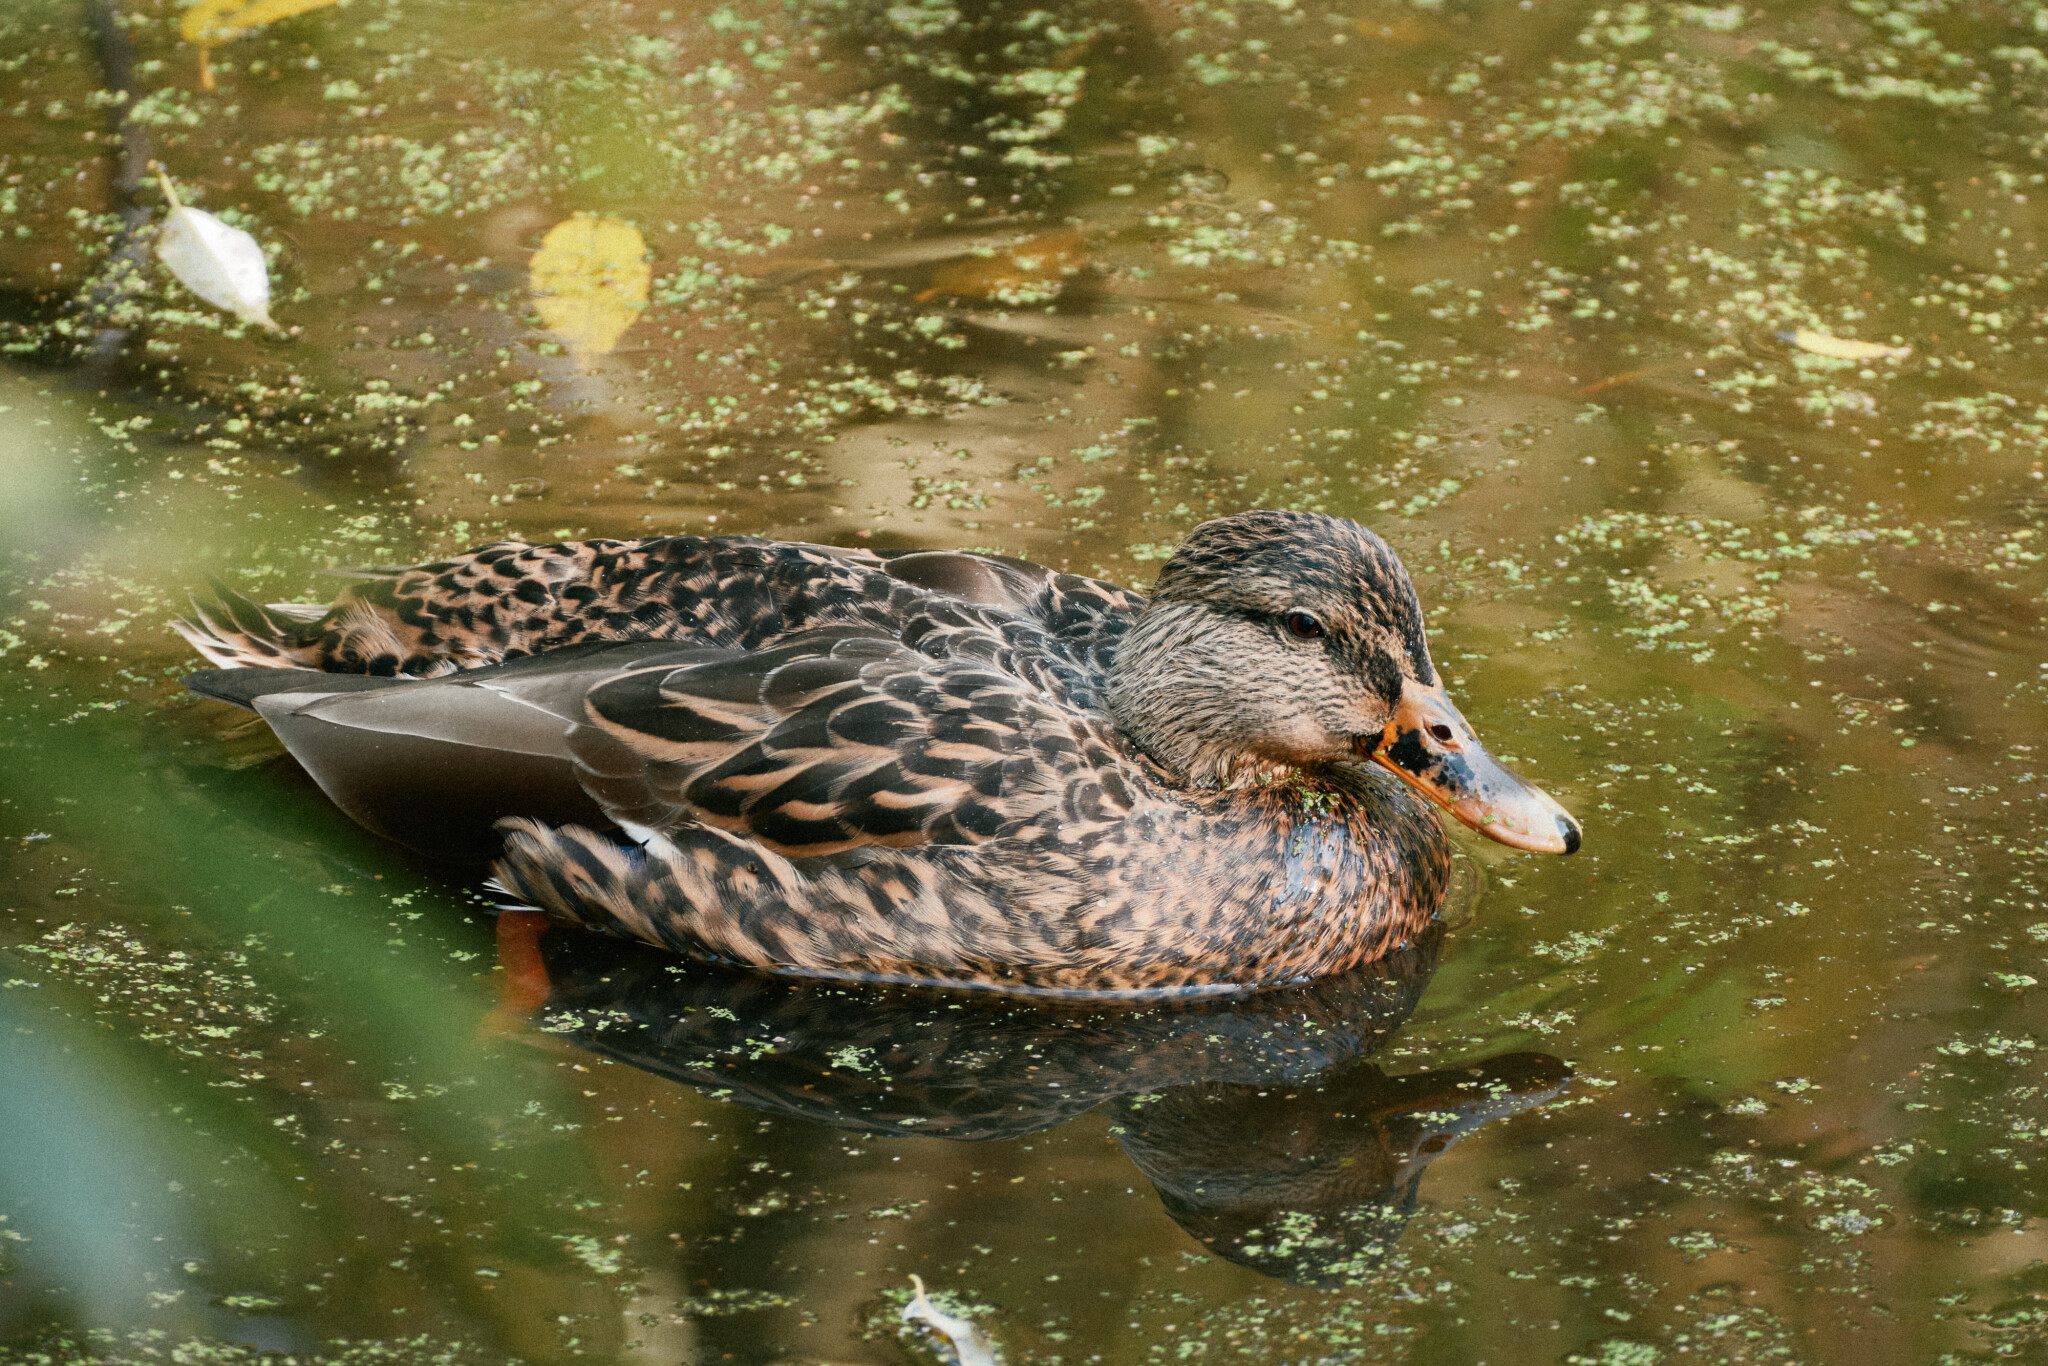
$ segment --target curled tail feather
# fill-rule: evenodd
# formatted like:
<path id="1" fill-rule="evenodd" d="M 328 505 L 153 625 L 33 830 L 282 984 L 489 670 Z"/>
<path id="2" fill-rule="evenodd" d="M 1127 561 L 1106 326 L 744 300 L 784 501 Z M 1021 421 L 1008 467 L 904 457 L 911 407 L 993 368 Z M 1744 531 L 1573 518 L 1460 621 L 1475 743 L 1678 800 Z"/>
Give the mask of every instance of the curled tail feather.
<path id="1" fill-rule="evenodd" d="M 191 617 L 173 620 L 172 625 L 194 649 L 220 668 L 297 668 L 320 671 L 432 677 L 465 667 L 496 662 L 506 651 L 451 647 L 442 655 L 422 652 L 419 630 L 403 628 L 390 604 L 392 575 L 362 575 L 375 581 L 366 589 L 352 589 L 331 606 L 308 604 L 259 604 L 210 576 L 213 599 L 193 599 Z"/>
<path id="2" fill-rule="evenodd" d="M 220 668 L 287 667 L 314 669 L 321 668 L 321 621 L 327 611 L 323 607 L 294 604 L 262 605 L 240 594 L 216 578 L 209 578 L 213 600 L 193 599 L 191 617 L 175 619 L 171 625 L 200 654 Z"/>

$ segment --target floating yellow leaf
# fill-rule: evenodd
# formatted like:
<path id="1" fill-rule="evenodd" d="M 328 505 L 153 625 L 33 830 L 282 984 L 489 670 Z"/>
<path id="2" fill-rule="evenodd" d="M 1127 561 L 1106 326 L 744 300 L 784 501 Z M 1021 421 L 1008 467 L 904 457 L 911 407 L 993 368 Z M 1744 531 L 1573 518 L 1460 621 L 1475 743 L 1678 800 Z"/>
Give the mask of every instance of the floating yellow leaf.
<path id="1" fill-rule="evenodd" d="M 552 227 L 529 263 L 530 285 L 542 323 L 562 337 L 572 353 L 580 359 L 608 353 L 648 304 L 652 273 L 645 260 L 646 246 L 640 231 L 622 221 L 579 214 Z"/>
<path id="2" fill-rule="evenodd" d="M 1777 332 L 1777 338 L 1803 351 L 1830 358 L 1848 360 L 1903 359 L 1911 354 L 1911 348 L 1840 338 L 1806 329 Z"/>
<path id="3" fill-rule="evenodd" d="M 334 4 L 340 0 L 197 0 L 181 16 L 180 27 L 181 37 L 199 47 L 201 88 L 210 91 L 216 88 L 210 62 L 211 47 L 273 22 Z"/>

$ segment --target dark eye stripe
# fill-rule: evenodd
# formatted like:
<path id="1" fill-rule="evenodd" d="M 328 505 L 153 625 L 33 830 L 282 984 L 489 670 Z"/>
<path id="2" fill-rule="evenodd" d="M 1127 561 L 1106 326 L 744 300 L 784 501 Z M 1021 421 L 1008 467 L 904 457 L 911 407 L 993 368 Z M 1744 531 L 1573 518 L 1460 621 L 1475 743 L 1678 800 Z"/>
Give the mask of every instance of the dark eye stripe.
<path id="1" fill-rule="evenodd" d="M 1393 655 L 1381 648 L 1370 653 L 1363 662 L 1363 671 L 1381 697 L 1391 705 L 1397 701 L 1403 688 L 1404 680 L 1400 667 Z"/>

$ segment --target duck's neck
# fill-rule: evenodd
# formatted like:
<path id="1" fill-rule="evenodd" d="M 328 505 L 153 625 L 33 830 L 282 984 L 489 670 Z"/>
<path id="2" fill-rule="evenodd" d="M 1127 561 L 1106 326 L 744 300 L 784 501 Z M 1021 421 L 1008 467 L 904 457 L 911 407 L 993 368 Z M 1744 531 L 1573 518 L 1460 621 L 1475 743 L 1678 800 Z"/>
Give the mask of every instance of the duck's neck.
<path id="1" fill-rule="evenodd" d="M 1120 730 L 1176 781 L 1190 788 L 1230 788 L 1283 780 L 1296 772 L 1294 765 L 1261 756 L 1250 748 L 1244 731 L 1248 691 L 1266 685 L 1266 680 L 1246 677 L 1225 658 L 1209 658 L 1218 646 L 1194 604 L 1154 603 L 1120 643 L 1110 668 L 1107 704 Z"/>

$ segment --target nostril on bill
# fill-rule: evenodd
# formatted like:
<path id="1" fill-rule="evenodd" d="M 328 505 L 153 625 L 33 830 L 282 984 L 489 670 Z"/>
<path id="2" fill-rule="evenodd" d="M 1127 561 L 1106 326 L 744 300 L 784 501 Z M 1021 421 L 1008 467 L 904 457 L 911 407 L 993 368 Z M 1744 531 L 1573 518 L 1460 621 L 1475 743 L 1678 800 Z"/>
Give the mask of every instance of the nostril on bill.
<path id="1" fill-rule="evenodd" d="M 1429 726 L 1429 734 L 1440 743 L 1447 743 L 1453 739 L 1453 731 L 1449 726 L 1441 723 L 1436 723 Z"/>

